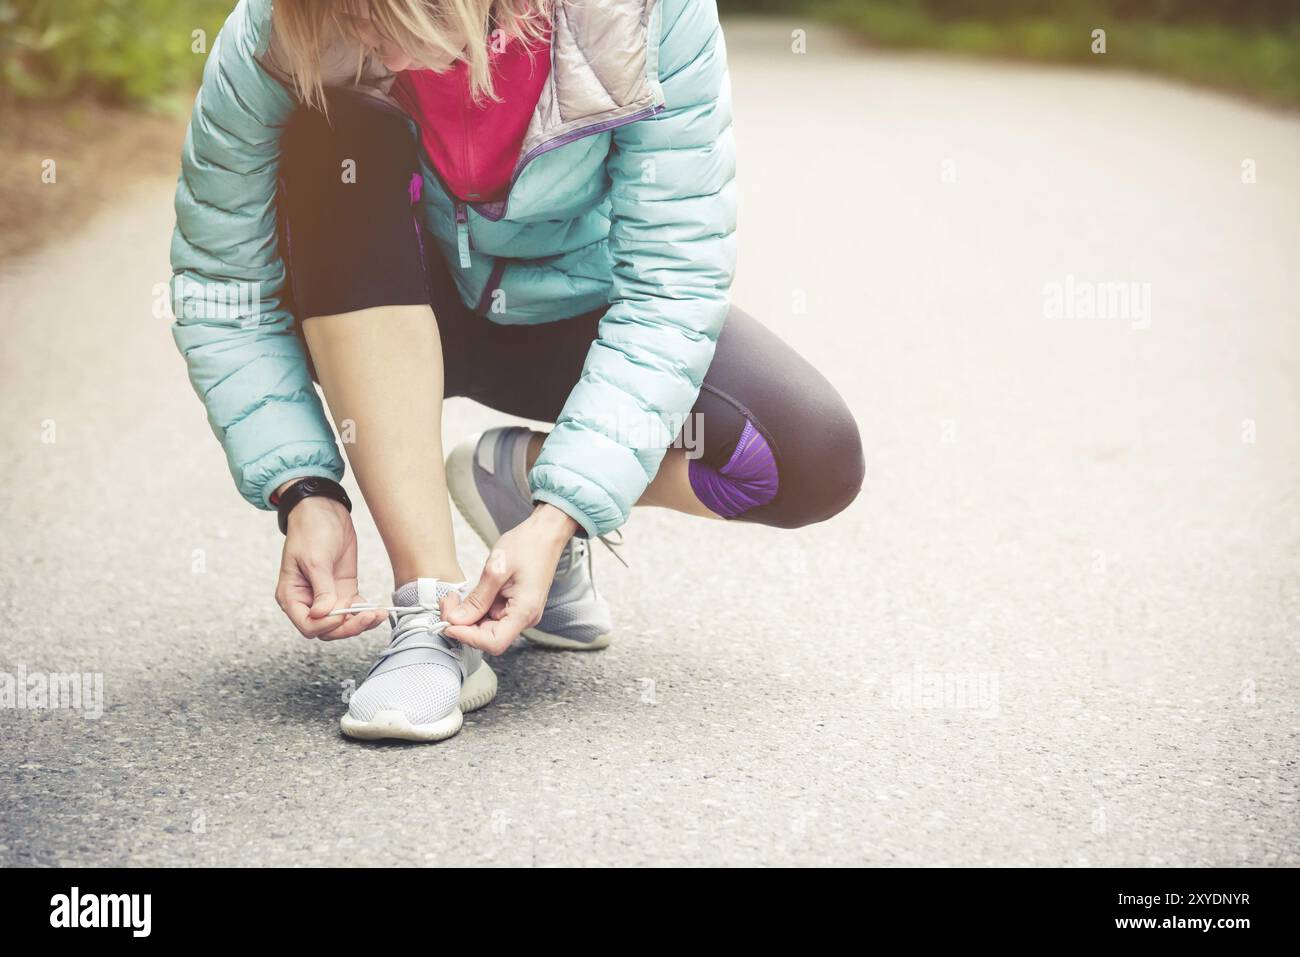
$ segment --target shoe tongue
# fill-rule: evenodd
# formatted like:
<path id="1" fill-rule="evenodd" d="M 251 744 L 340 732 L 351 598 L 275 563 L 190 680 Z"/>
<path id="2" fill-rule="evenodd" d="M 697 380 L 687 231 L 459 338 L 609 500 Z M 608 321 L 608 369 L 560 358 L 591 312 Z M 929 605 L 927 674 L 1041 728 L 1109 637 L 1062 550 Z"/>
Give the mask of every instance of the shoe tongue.
<path id="1" fill-rule="evenodd" d="M 588 543 L 574 536 L 567 543 L 557 564 L 556 577 L 565 577 L 576 569 L 580 568 L 585 557 L 585 549 L 589 547 Z"/>
<path id="2" fill-rule="evenodd" d="M 409 582 L 394 590 L 392 602 L 394 606 L 430 608 L 428 612 L 420 610 L 392 613 L 393 634 L 386 650 L 369 672 L 368 679 L 396 669 L 422 663 L 438 664 L 444 667 L 459 668 L 459 644 L 431 627 L 441 619 L 439 607 L 442 597 L 451 592 L 465 592 L 466 584 L 456 585 L 429 578 Z"/>
<path id="3" fill-rule="evenodd" d="M 449 593 L 459 593 L 463 586 L 449 583 L 430 578 L 423 578 L 402 585 L 393 594 L 393 605 L 408 606 L 423 605 L 437 609 L 440 605 L 442 598 Z"/>

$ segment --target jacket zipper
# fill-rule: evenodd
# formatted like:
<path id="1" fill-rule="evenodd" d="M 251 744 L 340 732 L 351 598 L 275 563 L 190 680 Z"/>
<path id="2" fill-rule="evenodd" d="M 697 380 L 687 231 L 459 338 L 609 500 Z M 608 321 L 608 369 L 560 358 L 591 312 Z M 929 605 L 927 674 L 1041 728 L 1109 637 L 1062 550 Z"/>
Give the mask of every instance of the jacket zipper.
<path id="1" fill-rule="evenodd" d="M 470 240 L 467 209 L 465 202 L 456 197 L 455 201 L 455 215 L 457 242 L 459 258 L 459 264 L 462 269 L 467 269 L 471 266 L 470 253 Z"/>
<path id="2" fill-rule="evenodd" d="M 589 136 L 609 131 L 658 114 L 665 109 L 665 105 L 652 105 L 617 119 L 603 121 L 566 133 L 543 142 L 524 155 L 517 165 L 508 186 L 505 198 L 494 203 L 481 203 L 471 204 L 476 213 L 491 221 L 499 221 L 505 218 L 513 189 L 527 166 L 541 155 Z"/>
<path id="3" fill-rule="evenodd" d="M 456 196 L 444 182 L 444 188 L 453 201 L 455 212 L 456 234 L 459 264 L 462 269 L 470 268 L 472 247 L 468 221 L 468 209 L 472 207 L 483 218 L 495 222 L 505 218 L 514 188 L 526 168 L 532 161 L 550 151 L 589 136 L 609 131 L 658 114 L 667 107 L 660 102 L 614 120 L 601 121 L 542 142 L 525 154 L 517 164 L 509 182 L 504 199 L 490 203 L 467 203 Z M 419 144 L 421 136 L 418 122 L 405 110 L 388 99 L 370 100 L 375 105 L 404 117 L 412 134 Z M 477 312 L 482 313 L 505 264 L 497 256 L 496 262 L 477 306 Z M 466 135 L 465 140 L 468 149 L 469 139 Z"/>
<path id="4" fill-rule="evenodd" d="M 471 246 L 468 222 L 468 209 L 472 209 L 485 219 L 495 222 L 505 218 L 514 188 L 522 174 L 531 162 L 546 153 L 589 136 L 609 131 L 658 114 L 666 108 L 664 104 L 654 104 L 614 120 L 607 120 L 574 130 L 541 143 L 523 156 L 514 170 L 504 199 L 491 203 L 467 203 L 455 196 L 450 189 L 445 189 L 454 202 L 459 262 L 461 268 L 469 268 Z M 403 109 L 383 102 L 382 107 L 392 110 L 405 118 L 414 136 L 419 140 L 420 134 L 418 122 Z M 480 310 L 491 291 L 490 284 L 479 304 Z"/>
<path id="5" fill-rule="evenodd" d="M 617 120 L 600 122 L 545 141 L 532 149 L 518 163 L 508 186 L 505 198 L 497 203 L 473 207 L 478 214 L 491 221 L 499 221 L 505 217 L 513 189 L 527 165 L 540 156 L 552 150 L 579 140 L 589 135 L 595 135 L 656 115 L 666 108 L 660 104 L 644 108 Z M 505 262 L 501 257 L 497 257 L 475 309 L 476 314 L 486 315 L 492 295 L 504 271 Z M 462 268 L 466 266 L 468 255 L 467 251 L 461 256 Z M 499 211 L 493 211 L 488 206 L 499 206 Z"/>

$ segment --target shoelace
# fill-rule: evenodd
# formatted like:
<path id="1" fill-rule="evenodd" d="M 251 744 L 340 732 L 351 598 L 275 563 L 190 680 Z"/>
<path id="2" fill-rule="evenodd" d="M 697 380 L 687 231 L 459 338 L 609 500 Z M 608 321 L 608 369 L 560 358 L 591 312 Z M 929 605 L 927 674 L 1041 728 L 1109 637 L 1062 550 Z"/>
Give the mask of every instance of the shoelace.
<path id="1" fill-rule="evenodd" d="M 386 611 L 394 618 L 394 642 L 398 639 L 397 617 L 422 613 L 441 613 L 439 607 L 418 604 L 405 606 L 365 602 L 333 610 L 324 617 L 329 617 L 373 611 Z M 565 574 L 577 563 L 586 558 L 594 588 L 594 559 L 587 540 L 575 536 L 568 547 L 569 558 L 557 568 L 556 575 Z M 615 558 L 626 567 L 631 567 L 618 551 L 625 543 L 620 529 L 606 535 L 598 535 L 598 539 Z M 440 620 L 427 625 L 427 630 L 440 636 L 451 623 Z M 408 645 L 404 647 L 420 647 L 420 645 Z M 402 633 L 411 630 L 403 627 Z"/>
<path id="2" fill-rule="evenodd" d="M 436 606 L 424 605 L 413 605 L 405 606 L 363 602 L 343 608 L 338 608 L 326 614 L 327 617 L 372 611 L 384 611 L 391 614 L 395 613 L 399 615 L 423 612 L 431 613 L 440 612 L 440 608 Z M 439 625 L 448 625 L 444 622 L 438 622 Z"/>
<path id="3" fill-rule="evenodd" d="M 421 648 L 436 650 L 458 657 L 460 646 L 454 639 L 447 639 L 447 645 L 430 642 L 401 642 L 405 637 L 415 631 L 426 631 L 433 635 L 442 636 L 451 623 L 442 620 L 428 621 L 425 616 L 440 614 L 440 607 L 422 604 L 412 605 L 387 605 L 376 603 L 358 603 L 345 608 L 336 609 L 328 613 L 326 617 L 373 611 L 385 611 L 389 613 L 393 629 L 389 646 L 379 654 L 381 659 L 399 652 Z"/>
<path id="4" fill-rule="evenodd" d="M 626 567 L 630 567 L 629 563 L 620 555 L 617 549 L 621 548 L 625 543 L 621 529 L 616 529 L 608 535 L 599 535 L 598 539 L 617 560 Z M 616 539 L 610 537 L 617 536 Z"/>

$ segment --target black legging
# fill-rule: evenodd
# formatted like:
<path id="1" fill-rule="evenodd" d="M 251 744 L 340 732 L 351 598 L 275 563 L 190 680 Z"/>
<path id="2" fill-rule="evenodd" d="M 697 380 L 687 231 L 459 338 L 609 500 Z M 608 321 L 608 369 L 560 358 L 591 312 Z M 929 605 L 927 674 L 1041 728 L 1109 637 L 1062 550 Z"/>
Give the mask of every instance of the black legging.
<path id="1" fill-rule="evenodd" d="M 332 95 L 328 124 L 319 112 L 299 109 L 283 134 L 278 205 L 281 248 L 286 265 L 289 306 L 299 318 L 340 314 L 378 306 L 430 304 L 437 321 L 444 359 L 445 396 L 464 396 L 511 415 L 553 423 L 577 382 L 603 310 L 539 325 L 500 325 L 464 306 L 433 238 L 414 226 L 409 186 L 420 149 L 403 116 L 357 94 Z M 771 447 L 778 478 L 776 496 L 734 517 L 788 529 L 826 520 L 848 506 L 862 486 L 864 463 L 858 427 L 840 395 L 815 368 L 753 318 L 732 306 L 694 409 L 703 443 L 701 463 L 719 471 L 728 465 L 748 419 Z M 344 160 L 355 162 L 355 182 L 344 183 L 340 174 Z"/>

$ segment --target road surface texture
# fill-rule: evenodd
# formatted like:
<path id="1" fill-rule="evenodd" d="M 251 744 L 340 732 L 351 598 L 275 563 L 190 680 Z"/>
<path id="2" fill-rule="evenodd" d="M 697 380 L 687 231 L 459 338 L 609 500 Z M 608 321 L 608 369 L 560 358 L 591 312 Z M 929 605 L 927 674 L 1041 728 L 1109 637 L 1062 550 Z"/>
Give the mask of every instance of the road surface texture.
<path id="1" fill-rule="evenodd" d="M 1293 278 L 1300 231 L 1300 121 L 1229 97 L 1107 71 L 1003 65 L 869 51 L 813 28 L 804 55 L 791 52 L 791 23 L 742 21 L 729 26 L 741 184 L 741 262 L 734 298 L 803 351 L 846 394 L 865 435 L 869 480 L 856 505 L 827 525 L 789 532 L 640 511 L 626 528 L 629 569 L 598 553 L 597 579 L 616 607 L 617 639 L 603 654 L 556 654 L 519 644 L 499 661 L 500 697 L 438 746 L 360 745 L 339 736 L 343 688 L 363 676 L 387 632 L 327 645 L 298 638 L 271 600 L 282 539 L 272 518 L 239 500 L 154 300 L 168 274 L 172 182 L 147 181 L 105 215 L 3 273 L 3 527 L 0 671 L 93 674 L 103 679 L 104 714 L 13 706 L 0 711 L 0 864 L 450 865 L 455 864 L 1298 865 L 1296 794 L 1300 532 L 1300 344 Z M 374 525 L 359 508 L 363 590 L 380 598 L 390 585 Z M 449 445 L 503 417 L 457 399 L 444 414 Z M 1090 320 L 1083 296 L 1132 282 L 1135 297 Z M 458 523 L 466 568 L 480 568 L 485 549 Z"/>

